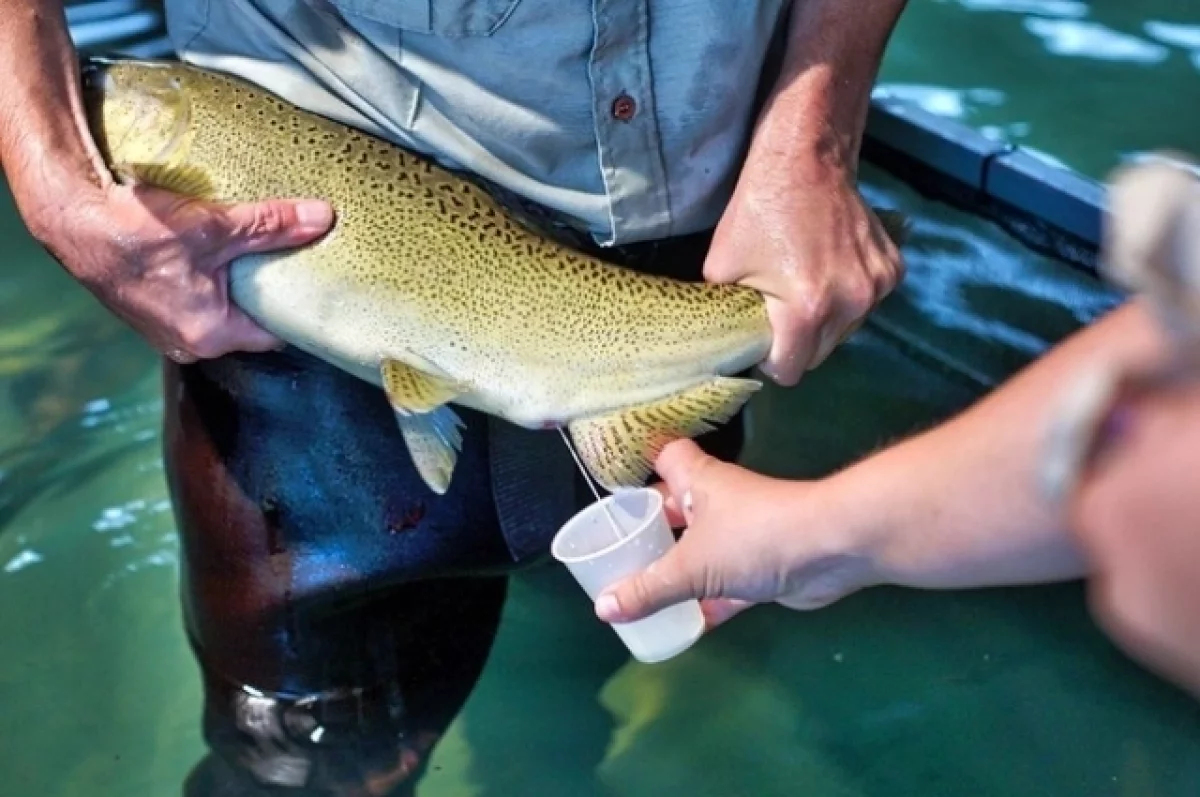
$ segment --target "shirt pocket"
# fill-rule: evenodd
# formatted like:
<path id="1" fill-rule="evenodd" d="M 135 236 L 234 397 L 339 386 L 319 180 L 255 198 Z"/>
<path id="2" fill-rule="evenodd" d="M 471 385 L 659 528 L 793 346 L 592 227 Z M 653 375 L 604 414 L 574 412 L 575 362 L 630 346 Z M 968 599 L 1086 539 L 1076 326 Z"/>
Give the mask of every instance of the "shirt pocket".
<path id="1" fill-rule="evenodd" d="M 490 36 L 502 27 L 521 0 L 329 0 L 332 4 L 347 13 L 356 15 L 409 32 L 430 34 L 450 38 Z"/>

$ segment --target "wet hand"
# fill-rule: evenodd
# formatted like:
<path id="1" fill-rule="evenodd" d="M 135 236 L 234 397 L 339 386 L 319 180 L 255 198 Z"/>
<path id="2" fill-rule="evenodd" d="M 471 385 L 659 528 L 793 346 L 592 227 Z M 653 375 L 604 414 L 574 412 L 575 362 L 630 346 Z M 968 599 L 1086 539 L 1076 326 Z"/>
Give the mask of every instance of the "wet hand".
<path id="1" fill-rule="evenodd" d="M 865 205 L 854 184 L 854 176 L 843 169 L 832 167 L 805 168 L 806 174 L 772 173 L 749 163 L 719 224 L 703 272 L 710 282 L 739 283 L 763 292 L 774 335 L 773 347 L 760 369 L 785 387 L 796 384 L 805 371 L 817 367 L 861 322 L 864 316 L 895 287 L 904 274 L 901 256 L 876 215 Z"/>
<path id="2" fill-rule="evenodd" d="M 596 599 L 596 614 L 605 622 L 625 622 L 641 618 L 670 605 L 689 599 L 700 599 L 710 629 L 754 604 L 774 601 L 794 609 L 817 609 L 876 581 L 869 559 L 831 518 L 837 514 L 825 511 L 828 498 L 821 482 L 792 482 L 766 477 L 707 455 L 692 440 L 680 440 L 665 447 L 655 466 L 665 482 L 656 486 L 665 493 L 668 518 L 675 528 L 687 526 L 678 544 L 653 565 L 612 587 Z"/>
<path id="3" fill-rule="evenodd" d="M 111 184 L 101 190 L 90 186 L 55 221 L 47 234 L 39 236 L 55 258 L 109 308 L 141 334 L 158 351 L 183 364 L 238 351 L 265 351 L 280 347 L 281 342 L 260 327 L 230 301 L 228 289 L 228 263 L 241 255 L 295 247 L 312 241 L 328 230 L 333 221 L 331 208 L 325 202 L 284 200 L 222 206 L 197 200 L 152 187 Z"/>

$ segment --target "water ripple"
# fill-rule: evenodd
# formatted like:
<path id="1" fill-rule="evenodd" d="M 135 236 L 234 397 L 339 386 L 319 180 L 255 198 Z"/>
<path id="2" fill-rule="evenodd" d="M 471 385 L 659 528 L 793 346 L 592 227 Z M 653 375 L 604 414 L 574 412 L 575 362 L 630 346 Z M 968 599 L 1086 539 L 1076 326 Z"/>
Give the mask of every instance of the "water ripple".
<path id="1" fill-rule="evenodd" d="M 977 11 L 991 11 L 1046 16 L 1050 17 L 1079 19 L 1087 16 L 1090 10 L 1086 3 L 1073 0 L 957 0 L 958 4 L 968 10 Z"/>
<path id="2" fill-rule="evenodd" d="M 35 551 L 26 549 L 20 552 L 6 563 L 4 567 L 4 571 L 11 574 L 19 571 L 29 566 L 43 561 L 43 557 Z"/>
<path id="3" fill-rule="evenodd" d="M 166 499 L 149 502 L 144 499 L 136 499 L 121 505 L 105 508 L 101 512 L 99 518 L 92 523 L 93 530 L 103 533 L 122 528 L 138 523 L 146 516 L 161 514 L 170 510 L 170 502 Z"/>
<path id="4" fill-rule="evenodd" d="M 1173 23 L 1155 20 L 1151 20 L 1144 23 L 1143 28 L 1147 35 L 1161 43 L 1189 50 L 1200 50 L 1200 25 Z"/>
<path id="5" fill-rule="evenodd" d="M 1169 51 L 1166 47 L 1130 34 L 1118 32 L 1098 23 L 1036 18 L 1027 18 L 1023 24 L 1027 31 L 1042 39 L 1046 48 L 1050 53 L 1061 56 L 1087 58 L 1104 61 L 1149 64 L 1161 63 L 1169 57 Z"/>
<path id="6" fill-rule="evenodd" d="M 983 87 L 959 89 L 927 84 L 885 83 L 879 85 L 873 92 L 874 97 L 896 99 L 913 104 L 928 112 L 939 116 L 957 119 L 966 119 L 979 106 L 997 107 L 1002 106 L 1006 100 L 1006 94 L 998 89 Z"/>

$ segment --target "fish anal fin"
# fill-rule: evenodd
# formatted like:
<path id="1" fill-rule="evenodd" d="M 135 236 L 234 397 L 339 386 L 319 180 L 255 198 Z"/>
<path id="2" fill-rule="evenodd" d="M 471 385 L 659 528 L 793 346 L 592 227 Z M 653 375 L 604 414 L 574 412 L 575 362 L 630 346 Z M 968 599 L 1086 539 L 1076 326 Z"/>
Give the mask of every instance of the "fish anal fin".
<path id="1" fill-rule="evenodd" d="M 464 388 L 448 380 L 430 375 L 397 360 L 385 358 L 380 367 L 382 385 L 394 410 L 401 415 L 427 413 L 455 399 L 464 392 Z"/>
<path id="2" fill-rule="evenodd" d="M 762 385 L 758 380 L 726 377 L 716 378 L 655 401 L 573 421 L 567 424 L 579 455 L 595 481 L 610 491 L 643 485 L 653 469 L 654 460 L 666 445 L 680 438 L 697 436 L 732 418 Z"/>

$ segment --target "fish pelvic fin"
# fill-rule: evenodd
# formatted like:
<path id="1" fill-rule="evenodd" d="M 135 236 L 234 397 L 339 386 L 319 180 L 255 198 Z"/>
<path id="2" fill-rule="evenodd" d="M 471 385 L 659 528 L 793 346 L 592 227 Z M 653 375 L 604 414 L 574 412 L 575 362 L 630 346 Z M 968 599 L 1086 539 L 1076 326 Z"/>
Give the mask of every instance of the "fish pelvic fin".
<path id="1" fill-rule="evenodd" d="M 716 378 L 655 401 L 569 422 L 568 427 L 580 457 L 594 480 L 609 491 L 642 486 L 652 471 L 654 462 L 664 446 L 677 439 L 697 436 L 732 418 L 763 384 L 757 380 L 725 377 Z"/>
<path id="2" fill-rule="evenodd" d="M 381 362 L 380 369 L 382 385 L 394 410 L 401 414 L 422 414 L 427 413 L 451 401 L 466 392 L 465 387 L 448 380 L 427 374 L 402 362 L 385 357 Z"/>
<path id="3" fill-rule="evenodd" d="M 398 425 L 418 473 L 433 492 L 441 496 L 448 490 L 462 444 L 461 430 L 465 424 L 447 403 L 463 393 L 465 388 L 448 380 L 427 374 L 396 360 L 385 358 L 379 366 L 383 388 L 396 415 Z"/>
<path id="4" fill-rule="evenodd" d="M 449 487 L 462 443 L 461 429 L 465 425 L 450 406 L 443 406 L 427 413 L 418 415 L 396 415 L 398 424 L 415 467 L 428 487 L 437 495 L 444 495 Z"/>

